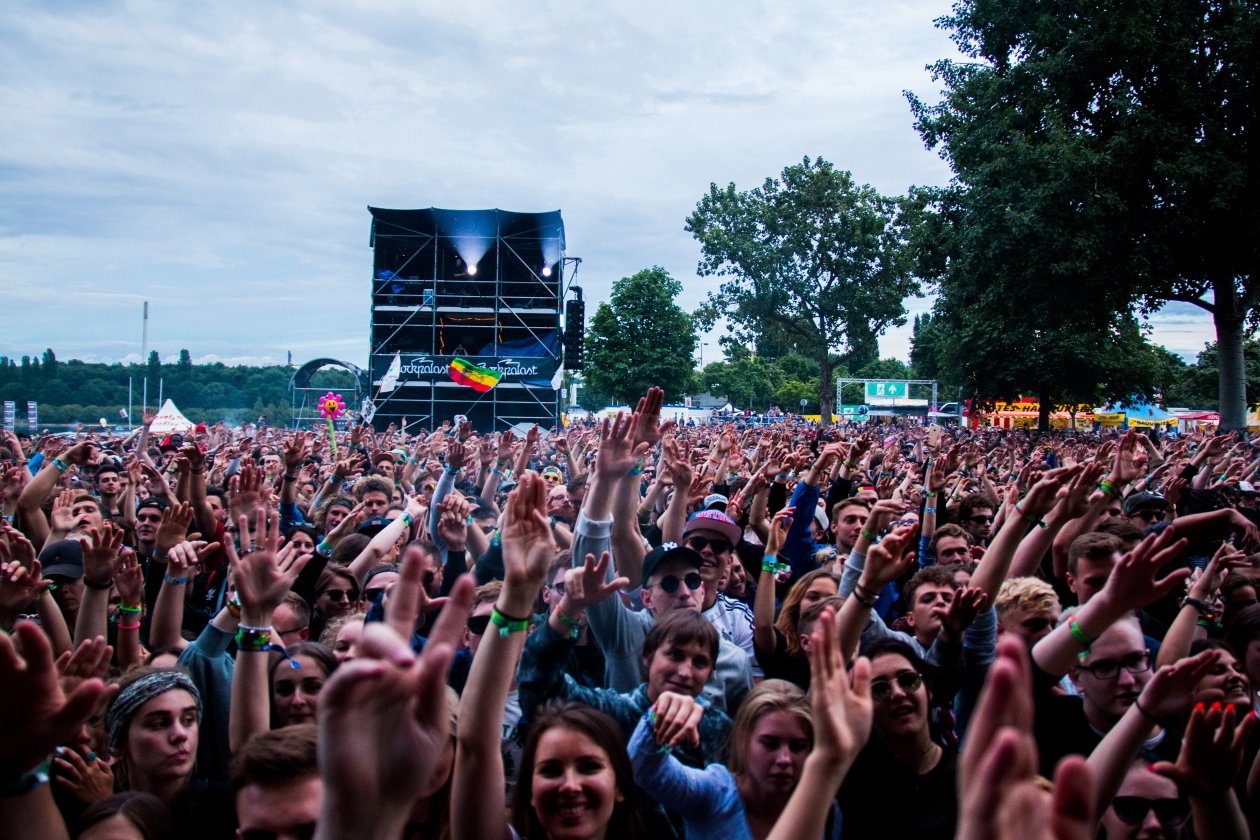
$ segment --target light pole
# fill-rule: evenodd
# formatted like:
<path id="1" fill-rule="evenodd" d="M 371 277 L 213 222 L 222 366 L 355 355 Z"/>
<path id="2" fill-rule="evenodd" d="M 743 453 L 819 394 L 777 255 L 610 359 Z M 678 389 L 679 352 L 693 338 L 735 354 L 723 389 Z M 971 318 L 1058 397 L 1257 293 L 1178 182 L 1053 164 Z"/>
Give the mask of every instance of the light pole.
<path id="1" fill-rule="evenodd" d="M 709 342 L 700 342 L 699 346 L 700 366 L 702 370 L 704 366 L 703 350 L 705 346 L 709 346 Z"/>

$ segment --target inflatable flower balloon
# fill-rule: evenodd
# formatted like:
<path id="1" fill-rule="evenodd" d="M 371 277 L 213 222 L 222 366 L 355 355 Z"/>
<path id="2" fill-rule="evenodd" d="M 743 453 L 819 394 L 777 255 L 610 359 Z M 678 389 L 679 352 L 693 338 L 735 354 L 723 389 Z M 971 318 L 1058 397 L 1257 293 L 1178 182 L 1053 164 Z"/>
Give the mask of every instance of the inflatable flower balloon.
<path id="1" fill-rule="evenodd" d="M 337 445 L 335 435 L 334 420 L 343 414 L 346 408 L 341 396 L 332 392 L 328 392 L 319 400 L 319 411 L 326 421 L 331 452 L 333 460 L 337 460 Z"/>

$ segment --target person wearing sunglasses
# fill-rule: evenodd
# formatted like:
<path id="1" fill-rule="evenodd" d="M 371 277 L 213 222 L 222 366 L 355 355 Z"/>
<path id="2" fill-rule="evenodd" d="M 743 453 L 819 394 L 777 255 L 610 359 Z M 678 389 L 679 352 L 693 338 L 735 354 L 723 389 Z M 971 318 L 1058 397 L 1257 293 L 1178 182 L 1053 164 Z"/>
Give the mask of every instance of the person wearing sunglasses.
<path id="1" fill-rule="evenodd" d="M 1174 781 L 1150 771 L 1146 760 L 1139 760 L 1130 768 L 1110 805 L 1101 817 L 1102 836 L 1109 840 L 1172 840 L 1183 836 L 1183 829 L 1190 818 L 1190 802 L 1181 795 Z"/>
<path id="2" fill-rule="evenodd" d="M 311 637 L 319 638 L 328 622 L 335 618 L 349 614 L 355 607 L 359 599 L 360 589 L 357 580 L 348 568 L 329 563 L 320 573 L 314 589 L 315 595 L 312 605 L 313 609 L 310 619 Z"/>
<path id="3" fill-rule="evenodd" d="M 1123 509 L 1124 515 L 1130 523 L 1144 532 L 1153 525 L 1166 519 L 1170 509 L 1168 501 L 1159 493 L 1147 491 L 1130 494 L 1123 502 Z"/>
<path id="4" fill-rule="evenodd" d="M 702 562 L 699 571 L 705 586 L 701 613 L 716 626 L 721 635 L 743 649 L 751 662 L 755 663 L 753 612 L 749 605 L 721 593 L 721 586 L 731 567 L 740 564 L 734 550 L 742 538 L 742 529 L 726 514 L 717 510 L 705 510 L 696 514 L 687 522 L 682 535 L 683 544 L 701 554 Z M 763 676 L 760 668 L 753 664 L 754 678 Z"/>
<path id="5" fill-rule="evenodd" d="M 993 500 L 984 494 L 978 493 L 964 497 L 959 505 L 957 519 L 958 523 L 971 537 L 973 544 L 983 547 L 987 545 L 992 533 L 992 527 L 995 517 L 995 506 Z"/>
<path id="6" fill-rule="evenodd" d="M 929 712 L 932 702 L 923 659 L 907 644 L 894 638 L 879 638 L 864 646 L 861 653 L 870 659 L 870 695 L 873 702 L 873 733 L 841 787 L 839 795 L 846 837 L 880 837 L 953 838 L 957 816 L 956 775 L 956 750 L 934 738 Z"/>

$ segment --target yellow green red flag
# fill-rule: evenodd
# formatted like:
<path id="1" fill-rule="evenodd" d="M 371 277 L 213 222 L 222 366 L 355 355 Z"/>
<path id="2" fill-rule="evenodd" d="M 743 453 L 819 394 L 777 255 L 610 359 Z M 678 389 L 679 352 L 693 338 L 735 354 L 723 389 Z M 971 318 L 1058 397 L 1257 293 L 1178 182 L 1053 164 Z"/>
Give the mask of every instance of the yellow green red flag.
<path id="1" fill-rule="evenodd" d="M 487 368 L 478 366 L 461 358 L 455 357 L 448 366 L 448 374 L 451 380 L 457 383 L 471 388 L 476 391 L 484 393 L 493 388 L 499 381 L 502 375 L 497 371 Z"/>

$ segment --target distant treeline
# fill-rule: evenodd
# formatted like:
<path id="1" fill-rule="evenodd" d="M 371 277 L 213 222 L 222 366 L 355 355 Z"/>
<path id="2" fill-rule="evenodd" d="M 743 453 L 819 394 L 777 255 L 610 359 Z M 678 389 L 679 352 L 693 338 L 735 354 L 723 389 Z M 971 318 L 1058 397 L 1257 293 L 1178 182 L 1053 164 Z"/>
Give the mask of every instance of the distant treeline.
<path id="1" fill-rule="evenodd" d="M 289 422 L 292 413 L 288 384 L 294 370 L 285 366 L 228 366 L 221 363 L 193 364 L 188 350 L 181 350 L 177 362 L 164 364 L 156 351 L 150 353 L 147 364 L 106 364 L 57 359 L 52 349 L 46 349 L 40 357 L 22 356 L 20 360 L 0 355 L 0 400 L 16 401 L 18 428 L 25 428 L 26 402 L 35 400 L 39 405 L 39 424 L 94 423 L 103 417 L 112 424 L 121 423 L 119 410 L 128 408 L 128 382 L 131 378 L 134 419 L 139 421 L 144 377 L 148 376 L 148 405 L 156 410 L 160 383 L 162 399 L 171 399 L 192 421 L 203 422 L 254 420 L 262 414 L 275 426 Z M 330 369 L 317 372 L 312 378 L 312 387 L 353 390 L 353 379 L 346 371 Z"/>

